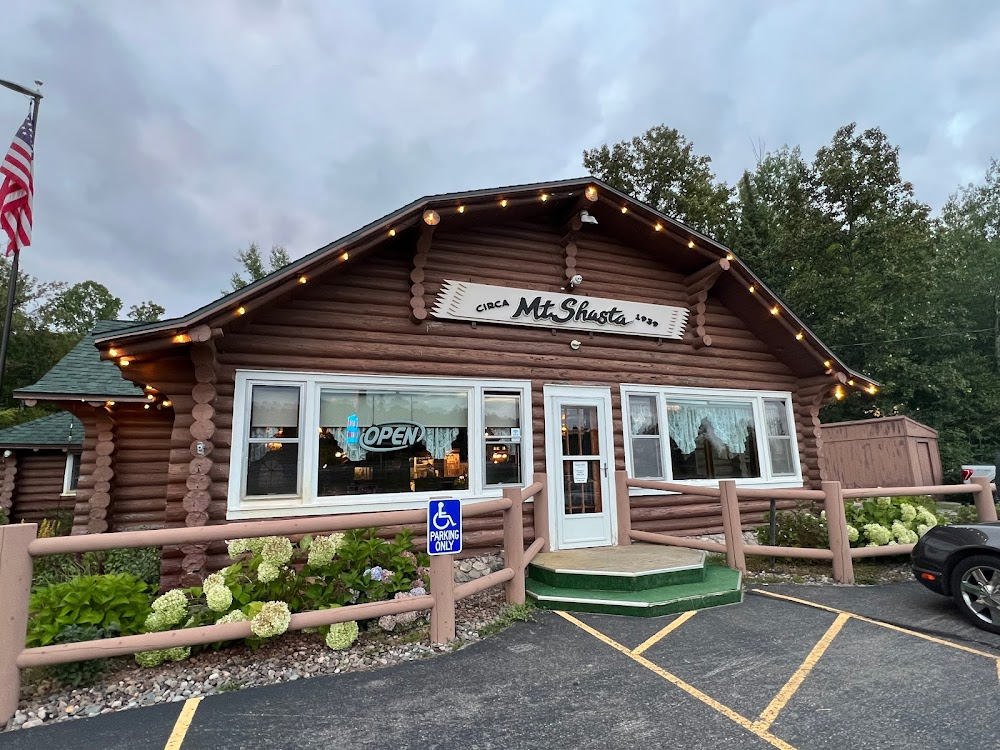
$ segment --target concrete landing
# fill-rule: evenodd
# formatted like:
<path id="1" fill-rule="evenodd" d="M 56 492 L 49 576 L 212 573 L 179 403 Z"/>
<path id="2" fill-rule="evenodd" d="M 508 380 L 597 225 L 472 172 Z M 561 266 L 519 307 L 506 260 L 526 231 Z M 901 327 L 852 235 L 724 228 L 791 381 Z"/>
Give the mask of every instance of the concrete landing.
<path id="1" fill-rule="evenodd" d="M 531 563 L 535 566 L 559 573 L 594 575 L 631 576 L 700 568 L 704 565 L 705 553 L 700 550 L 649 544 L 634 544 L 625 546 L 603 547 L 558 551 L 538 554 Z"/>

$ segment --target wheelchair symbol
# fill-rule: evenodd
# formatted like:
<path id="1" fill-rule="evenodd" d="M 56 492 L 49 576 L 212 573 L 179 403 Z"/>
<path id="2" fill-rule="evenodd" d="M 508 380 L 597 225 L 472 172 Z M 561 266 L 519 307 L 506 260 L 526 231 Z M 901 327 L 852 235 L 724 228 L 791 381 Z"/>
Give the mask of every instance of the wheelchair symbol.
<path id="1" fill-rule="evenodd" d="M 436 511 L 431 520 L 432 524 L 436 530 L 443 531 L 456 525 L 455 521 L 444 509 L 444 502 L 438 502 Z"/>

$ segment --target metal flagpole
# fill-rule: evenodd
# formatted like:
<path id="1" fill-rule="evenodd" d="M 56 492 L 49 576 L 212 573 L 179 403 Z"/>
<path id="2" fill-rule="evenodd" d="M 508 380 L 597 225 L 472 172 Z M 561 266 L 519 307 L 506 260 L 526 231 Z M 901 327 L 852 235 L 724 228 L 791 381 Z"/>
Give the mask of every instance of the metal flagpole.
<path id="1" fill-rule="evenodd" d="M 7 358 L 12 325 L 13 310 L 15 304 L 19 265 L 19 250 L 15 250 L 11 264 L 3 331 L 0 340 L 0 403 L 2 403 L 3 385 L 5 379 Z M 0 79 L 0 85 L 31 97 L 33 101 L 32 110 L 32 134 L 33 142 L 37 135 L 37 125 L 39 105 L 42 96 L 40 92 L 31 90 L 12 82 Z M 41 81 L 35 81 L 36 85 L 41 85 Z"/>

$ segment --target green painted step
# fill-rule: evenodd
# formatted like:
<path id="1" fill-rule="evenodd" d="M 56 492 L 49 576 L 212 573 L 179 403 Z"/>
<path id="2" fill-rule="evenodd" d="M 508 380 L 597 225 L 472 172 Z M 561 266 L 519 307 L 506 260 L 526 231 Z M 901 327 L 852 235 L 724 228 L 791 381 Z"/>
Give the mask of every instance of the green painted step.
<path id="1" fill-rule="evenodd" d="M 552 587 L 588 590 L 637 591 L 660 588 L 665 586 L 701 582 L 705 577 L 705 568 L 703 563 L 686 567 L 677 567 L 667 570 L 633 573 L 612 573 L 589 571 L 554 570 L 550 568 L 533 564 L 528 565 L 528 578 Z"/>
<path id="2" fill-rule="evenodd" d="M 585 590 L 574 588 L 552 586 L 536 580 L 527 580 L 527 592 L 539 607 L 547 609 L 644 617 L 653 617 L 716 606 L 742 602 L 742 582 L 740 573 L 725 567 L 710 565 L 705 567 L 705 577 L 703 581 L 665 586 L 637 591 Z"/>

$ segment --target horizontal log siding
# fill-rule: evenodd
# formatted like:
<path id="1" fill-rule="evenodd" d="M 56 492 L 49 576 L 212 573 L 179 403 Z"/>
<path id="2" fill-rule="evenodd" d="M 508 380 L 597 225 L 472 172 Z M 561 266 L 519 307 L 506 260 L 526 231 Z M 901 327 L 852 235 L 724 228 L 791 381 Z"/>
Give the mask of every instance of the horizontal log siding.
<path id="1" fill-rule="evenodd" d="M 172 410 L 144 409 L 142 405 L 125 404 L 114 408 L 116 450 L 114 456 L 114 474 L 111 491 L 112 500 L 109 510 L 109 521 L 112 532 L 163 527 L 173 422 Z"/>
<path id="2" fill-rule="evenodd" d="M 410 318 L 414 244 L 402 240 L 356 262 L 333 277 L 312 279 L 282 300 L 231 324 L 217 343 L 220 366 L 216 409 L 215 472 L 228 471 L 233 376 L 236 368 L 312 371 L 342 373 L 531 379 L 535 471 L 545 471 L 543 385 L 557 383 L 605 385 L 612 389 L 616 467 L 624 469 L 624 451 L 619 383 L 719 388 L 771 389 L 792 391 L 804 475 L 809 485 L 819 485 L 818 448 L 809 405 L 797 403 L 798 379 L 748 327 L 713 295 L 707 301 L 706 328 L 714 344 L 696 351 L 688 342 L 585 332 L 443 321 L 430 317 L 416 325 Z M 434 235 L 424 270 L 425 304 L 429 310 L 444 279 L 557 291 L 563 283 L 565 271 L 559 233 L 548 227 L 525 225 L 449 233 L 441 227 Z M 682 274 L 670 271 L 670 248 L 656 259 L 587 228 L 577 240 L 577 270 L 584 278 L 579 294 L 686 307 L 687 293 Z M 634 500 L 633 521 L 638 529 L 695 534 L 721 531 L 719 506 L 703 503 L 696 509 L 676 510 L 677 497 L 646 497 Z M 501 545 L 499 515 L 466 542 L 466 550 L 479 553 Z M 225 476 L 212 484 L 211 523 L 225 520 Z M 763 519 L 759 502 L 748 504 L 742 519 L 750 527 Z M 177 452 L 188 449 L 175 433 L 187 431 L 179 415 L 174 432 Z M 168 523 L 180 523 L 184 514 L 168 502 Z M 577 352 L 568 347 L 574 337 L 584 343 Z M 526 541 L 533 539 L 533 530 L 526 529 Z"/>
<path id="3" fill-rule="evenodd" d="M 54 519 L 59 508 L 73 508 L 76 501 L 74 497 L 62 497 L 67 455 L 64 451 L 40 451 L 18 451 L 17 469 L 11 513 L 11 523 L 38 523 L 45 519 Z"/>

